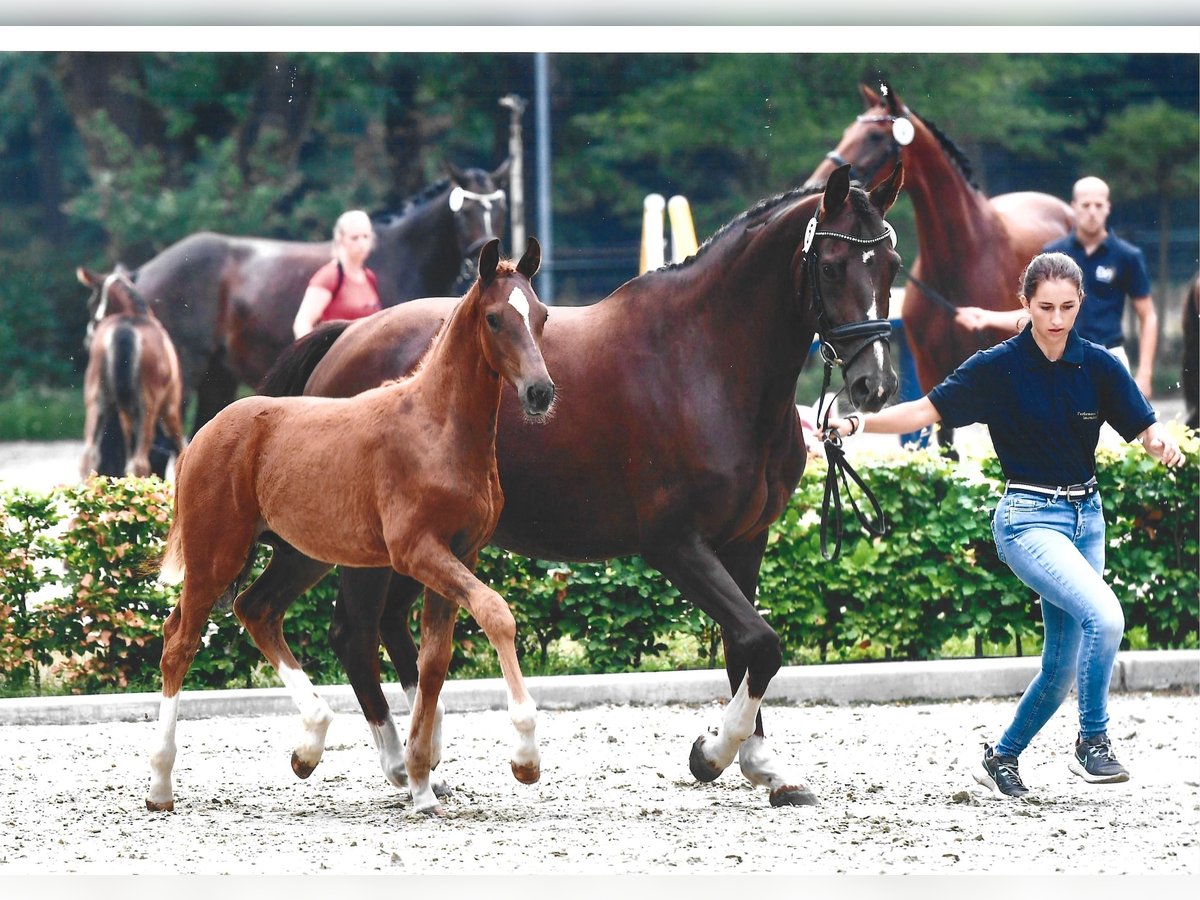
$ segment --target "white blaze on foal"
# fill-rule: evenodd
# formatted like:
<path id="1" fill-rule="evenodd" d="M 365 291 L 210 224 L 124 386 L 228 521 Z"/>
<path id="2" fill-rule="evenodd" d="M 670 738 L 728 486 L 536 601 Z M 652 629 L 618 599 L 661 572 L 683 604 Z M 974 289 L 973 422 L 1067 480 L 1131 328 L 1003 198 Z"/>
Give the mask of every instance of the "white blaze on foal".
<path id="1" fill-rule="evenodd" d="M 530 306 L 527 298 L 519 287 L 514 287 L 509 297 L 508 301 L 521 315 L 527 329 L 532 333 L 529 321 Z"/>

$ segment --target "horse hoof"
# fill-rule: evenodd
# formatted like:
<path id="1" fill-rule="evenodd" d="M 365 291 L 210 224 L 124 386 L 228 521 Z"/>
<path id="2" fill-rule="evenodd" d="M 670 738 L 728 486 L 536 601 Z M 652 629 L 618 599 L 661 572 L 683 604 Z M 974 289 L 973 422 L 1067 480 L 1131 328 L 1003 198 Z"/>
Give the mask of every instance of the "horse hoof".
<path id="1" fill-rule="evenodd" d="M 316 768 L 316 764 L 310 764 L 301 760 L 294 751 L 291 760 L 291 766 L 296 776 L 302 779 L 307 779 Z"/>
<path id="2" fill-rule="evenodd" d="M 433 806 L 414 810 L 415 813 L 431 819 L 436 818 L 445 818 L 446 814 L 443 808 L 438 804 Z"/>
<path id="3" fill-rule="evenodd" d="M 712 766 L 704 757 L 702 746 L 706 738 L 702 734 L 694 743 L 690 755 L 689 766 L 694 778 L 703 783 L 708 783 L 717 779 L 723 771 Z"/>
<path id="4" fill-rule="evenodd" d="M 436 797 L 440 799 L 445 799 L 452 796 L 452 790 L 449 785 L 443 782 L 434 782 L 432 785 L 432 789 Z"/>
<path id="5" fill-rule="evenodd" d="M 785 786 L 777 788 L 770 793 L 770 803 L 772 807 L 791 806 L 814 806 L 819 804 L 817 797 L 804 785 L 797 786 Z"/>
<path id="6" fill-rule="evenodd" d="M 147 810 L 153 812 L 166 812 L 173 811 L 174 807 L 174 801 L 170 800 L 160 803 L 147 799 L 145 801 Z"/>
<path id="7" fill-rule="evenodd" d="M 540 765 L 537 763 L 517 765 L 514 761 L 511 765 L 514 776 L 518 781 L 524 784 L 532 784 L 538 781 L 540 777 Z"/>

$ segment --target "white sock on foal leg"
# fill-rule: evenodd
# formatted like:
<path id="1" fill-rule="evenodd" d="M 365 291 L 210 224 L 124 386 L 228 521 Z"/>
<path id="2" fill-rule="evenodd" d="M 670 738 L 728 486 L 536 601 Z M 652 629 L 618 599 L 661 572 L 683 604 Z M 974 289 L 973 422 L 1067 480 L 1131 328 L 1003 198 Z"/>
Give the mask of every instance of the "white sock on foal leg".
<path id="1" fill-rule="evenodd" d="M 327 702 L 316 693 L 313 684 L 302 670 L 281 665 L 278 669 L 279 676 L 291 694 L 300 712 L 303 734 L 293 754 L 293 768 L 300 777 L 307 777 L 319 763 L 324 752 L 326 733 L 335 716 Z"/>
<path id="2" fill-rule="evenodd" d="M 157 745 L 150 755 L 151 780 L 146 802 L 148 809 L 158 811 L 173 810 L 172 772 L 177 750 L 175 737 L 180 694 L 171 697 L 162 696 L 160 703 L 160 712 L 157 737 Z"/>

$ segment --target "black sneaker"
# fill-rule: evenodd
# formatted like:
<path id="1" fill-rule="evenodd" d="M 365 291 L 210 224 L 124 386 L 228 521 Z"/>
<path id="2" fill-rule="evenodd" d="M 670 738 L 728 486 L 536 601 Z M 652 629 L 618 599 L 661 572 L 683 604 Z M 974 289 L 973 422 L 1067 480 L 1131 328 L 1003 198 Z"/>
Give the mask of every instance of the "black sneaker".
<path id="1" fill-rule="evenodd" d="M 1087 739 L 1077 738 L 1073 757 L 1068 763 L 1070 770 L 1090 783 L 1117 783 L 1129 780 L 1130 774 L 1116 759 L 1106 734 L 1102 734 Z"/>
<path id="2" fill-rule="evenodd" d="M 998 796 L 1020 798 L 1029 793 L 1018 772 L 1018 759 L 1013 756 L 999 756 L 994 753 L 993 747 L 985 743 L 982 766 L 974 770 L 972 774 L 977 782 L 993 791 Z"/>

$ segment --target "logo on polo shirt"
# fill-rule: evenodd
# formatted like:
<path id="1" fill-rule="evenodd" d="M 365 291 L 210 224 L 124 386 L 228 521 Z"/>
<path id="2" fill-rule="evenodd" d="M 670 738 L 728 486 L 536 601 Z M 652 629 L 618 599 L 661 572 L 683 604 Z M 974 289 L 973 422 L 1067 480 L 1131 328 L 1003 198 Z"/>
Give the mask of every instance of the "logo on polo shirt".
<path id="1" fill-rule="evenodd" d="M 1096 280 L 1103 283 L 1112 283 L 1115 276 L 1115 269 L 1110 266 L 1097 265 L 1095 272 Z"/>
<path id="2" fill-rule="evenodd" d="M 1098 412 L 1094 411 L 1079 411 L 1075 414 L 1080 418 L 1086 421 L 1092 421 L 1099 418 Z"/>

